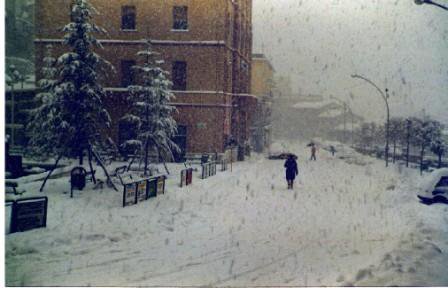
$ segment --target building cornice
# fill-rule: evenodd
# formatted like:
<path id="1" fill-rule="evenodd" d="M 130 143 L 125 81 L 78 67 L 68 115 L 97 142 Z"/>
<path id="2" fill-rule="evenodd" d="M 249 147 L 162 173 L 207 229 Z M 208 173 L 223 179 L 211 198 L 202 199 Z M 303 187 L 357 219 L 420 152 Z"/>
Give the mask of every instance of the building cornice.
<path id="1" fill-rule="evenodd" d="M 246 57 L 237 49 L 230 47 L 225 41 L 221 40 L 189 40 L 185 41 L 171 40 L 149 40 L 154 45 L 191 46 L 222 46 L 237 54 L 247 62 L 250 63 L 251 61 Z M 134 40 L 112 39 L 97 39 L 100 44 L 110 45 L 112 44 L 131 45 L 142 45 L 146 44 L 146 40 Z M 33 41 L 36 43 L 51 44 L 57 43 L 61 44 L 65 41 L 63 39 L 43 38 L 37 38 Z"/>
<path id="2" fill-rule="evenodd" d="M 204 90 L 172 90 L 171 92 L 175 94 L 199 94 L 218 95 L 216 94 L 223 95 L 232 96 L 243 97 L 260 98 L 257 96 L 252 94 L 244 93 L 231 93 L 222 91 Z M 115 92 L 126 92 L 129 90 L 125 87 L 108 87 L 103 89 L 106 91 Z"/>
<path id="3" fill-rule="evenodd" d="M 157 45 L 188 45 L 211 46 L 224 46 L 226 45 L 225 41 L 208 40 L 202 41 L 190 40 L 186 41 L 170 40 L 150 40 L 151 43 Z M 98 42 L 102 44 L 112 44 L 135 45 L 139 45 L 146 44 L 146 40 L 132 40 L 110 39 L 98 39 Z M 36 38 L 35 43 L 62 43 L 65 41 L 62 39 L 40 38 Z"/>

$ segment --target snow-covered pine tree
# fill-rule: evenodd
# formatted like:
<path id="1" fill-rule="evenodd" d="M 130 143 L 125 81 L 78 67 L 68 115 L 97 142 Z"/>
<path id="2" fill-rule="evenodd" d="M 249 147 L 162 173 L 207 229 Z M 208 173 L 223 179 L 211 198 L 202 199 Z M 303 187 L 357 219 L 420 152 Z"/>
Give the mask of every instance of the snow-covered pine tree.
<path id="1" fill-rule="evenodd" d="M 130 127 L 135 127 L 135 138 L 126 140 L 122 145 L 123 149 L 130 148 L 134 149 L 143 158 L 144 164 L 144 174 L 147 176 L 150 152 L 155 152 L 165 160 L 174 158 L 172 152 L 179 149 L 175 143 L 171 140 L 177 130 L 177 125 L 171 114 L 177 110 L 168 103 L 175 97 L 171 91 L 172 82 L 166 77 L 167 73 L 160 66 L 164 61 L 155 59 L 159 54 L 152 49 L 150 41 L 145 41 L 146 49 L 138 52 L 137 56 L 141 59 L 142 65 L 137 65 L 133 67 L 136 72 L 136 78 L 142 83 L 139 85 L 131 85 L 128 87 L 129 95 L 129 99 L 132 104 L 132 109 L 122 120 L 128 122 Z"/>
<path id="2" fill-rule="evenodd" d="M 111 121 L 108 112 L 103 108 L 102 98 L 105 93 L 98 79 L 97 71 L 101 64 L 112 65 L 91 50 L 95 47 L 103 48 L 95 37 L 94 33 L 105 33 L 105 30 L 92 23 L 92 17 L 96 10 L 87 0 L 75 0 L 72 5 L 71 16 L 72 21 L 62 29 L 65 33 L 64 42 L 71 50 L 58 58 L 58 64 L 60 68 L 58 84 L 55 89 L 55 94 L 58 103 L 61 107 L 61 121 L 60 128 L 68 137 L 58 145 L 66 146 L 67 157 L 77 155 L 82 166 L 84 151 L 88 151 L 90 156 L 93 148 L 103 141 L 101 129 L 109 127 Z"/>
<path id="3" fill-rule="evenodd" d="M 71 5 L 71 22 L 61 30 L 66 33 L 64 37 L 64 44 L 68 46 L 71 51 L 63 54 L 56 60 L 56 78 L 54 82 L 50 77 L 54 71 L 51 65 L 54 61 L 50 57 L 46 57 L 43 73 L 45 77 L 40 83 L 42 91 L 40 98 L 43 104 L 32 113 L 36 123 L 32 129 L 32 143 L 42 153 L 57 156 L 55 167 L 61 157 L 79 157 L 79 164 L 82 165 L 84 152 L 88 151 L 90 169 L 93 171 L 91 160 L 93 155 L 101 162 L 97 154 L 93 151 L 95 146 L 103 142 L 101 129 L 110 126 L 110 116 L 103 106 L 102 99 L 105 93 L 98 80 L 97 71 L 101 65 L 106 65 L 113 69 L 111 64 L 91 50 L 95 47 L 102 48 L 93 33 L 102 33 L 106 31 L 91 22 L 93 14 L 97 11 L 85 0 L 75 0 Z M 112 182 L 105 167 L 100 163 L 111 185 L 116 189 Z M 52 169 L 41 187 L 41 191 L 52 171 Z M 41 127 L 37 128 L 38 123 Z"/>
<path id="4" fill-rule="evenodd" d="M 52 156 L 57 158 L 53 168 L 49 173 L 41 186 L 40 191 L 42 191 L 45 184 L 53 171 L 57 166 L 61 158 L 68 153 L 67 146 L 63 144 L 66 140 L 69 132 L 61 122 L 61 108 L 55 95 L 54 90 L 58 82 L 57 77 L 56 59 L 52 55 L 52 46 L 48 44 L 45 57 L 43 59 L 44 65 L 41 72 L 42 76 L 38 83 L 39 93 L 35 96 L 38 103 L 38 107 L 30 111 L 30 120 L 27 128 L 30 133 L 30 141 L 29 149 L 32 156 L 43 158 Z"/>
<path id="5" fill-rule="evenodd" d="M 29 147 L 31 155 L 39 157 L 47 157 L 54 156 L 58 157 L 64 154 L 64 146 L 58 144 L 63 140 L 66 135 L 60 131 L 57 131 L 60 110 L 58 104 L 55 100 L 54 89 L 57 83 L 57 75 L 56 60 L 52 54 L 52 46 L 48 44 L 43 61 L 44 65 L 41 70 L 41 78 L 38 82 L 39 93 L 36 96 L 36 100 L 38 104 L 37 108 L 30 110 L 30 120 L 27 128 L 30 134 L 30 143 Z"/>

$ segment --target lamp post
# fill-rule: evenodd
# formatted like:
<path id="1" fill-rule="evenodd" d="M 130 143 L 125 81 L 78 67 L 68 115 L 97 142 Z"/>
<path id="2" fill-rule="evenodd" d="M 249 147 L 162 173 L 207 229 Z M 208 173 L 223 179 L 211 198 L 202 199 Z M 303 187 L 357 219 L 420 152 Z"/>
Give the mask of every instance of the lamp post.
<path id="1" fill-rule="evenodd" d="M 407 146 L 406 151 L 406 167 L 409 167 L 409 156 L 410 150 L 409 152 L 410 146 L 410 133 L 412 122 L 410 119 L 406 119 L 407 129 L 406 141 Z"/>
<path id="2" fill-rule="evenodd" d="M 357 78 L 365 81 L 374 87 L 380 94 L 385 102 L 386 106 L 387 119 L 386 124 L 386 138 L 385 155 L 386 167 L 388 167 L 388 163 L 389 159 L 388 160 L 389 150 L 389 135 L 390 117 L 390 113 L 388 101 L 389 96 L 388 94 L 388 90 L 386 87 L 385 92 L 385 93 L 374 83 L 370 80 L 362 76 L 354 74 L 355 75 L 351 75 L 352 78 Z"/>
<path id="3" fill-rule="evenodd" d="M 435 2 L 431 0 L 414 0 L 415 4 L 420 5 L 426 4 L 433 5 L 437 7 L 441 8 L 448 11 L 448 7 L 441 4 Z"/>

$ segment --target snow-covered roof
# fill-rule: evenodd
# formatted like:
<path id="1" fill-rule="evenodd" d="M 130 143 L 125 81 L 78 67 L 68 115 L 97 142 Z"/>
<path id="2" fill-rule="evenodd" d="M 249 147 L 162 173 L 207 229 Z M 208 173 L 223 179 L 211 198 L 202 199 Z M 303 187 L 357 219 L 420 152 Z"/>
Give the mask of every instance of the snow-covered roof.
<path id="1" fill-rule="evenodd" d="M 327 106 L 337 104 L 333 101 L 329 100 L 323 100 L 319 101 L 304 101 L 296 103 L 293 107 L 299 109 L 321 109 Z"/>
<path id="2" fill-rule="evenodd" d="M 344 126 L 345 125 L 341 124 L 339 125 L 334 129 L 339 130 L 344 130 Z M 352 123 L 347 122 L 346 125 L 346 129 L 351 130 L 352 128 Z M 360 124 L 358 123 L 353 123 L 353 128 L 355 129 L 360 128 Z"/>
<path id="3" fill-rule="evenodd" d="M 319 117 L 322 118 L 331 118 L 338 117 L 342 115 L 343 115 L 343 111 L 341 111 L 338 109 L 329 109 L 331 110 L 327 110 L 319 114 Z"/>

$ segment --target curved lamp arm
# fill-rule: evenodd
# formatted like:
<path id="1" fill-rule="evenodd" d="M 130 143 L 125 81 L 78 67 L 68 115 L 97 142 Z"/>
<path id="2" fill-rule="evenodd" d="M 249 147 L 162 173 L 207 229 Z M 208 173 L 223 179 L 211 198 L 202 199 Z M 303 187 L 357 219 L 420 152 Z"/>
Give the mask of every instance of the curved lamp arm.
<path id="1" fill-rule="evenodd" d="M 431 0 L 414 0 L 415 4 L 420 5 L 424 4 L 428 4 L 433 5 L 448 11 L 448 7 L 438 3 L 434 2 Z"/>

